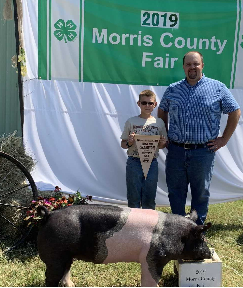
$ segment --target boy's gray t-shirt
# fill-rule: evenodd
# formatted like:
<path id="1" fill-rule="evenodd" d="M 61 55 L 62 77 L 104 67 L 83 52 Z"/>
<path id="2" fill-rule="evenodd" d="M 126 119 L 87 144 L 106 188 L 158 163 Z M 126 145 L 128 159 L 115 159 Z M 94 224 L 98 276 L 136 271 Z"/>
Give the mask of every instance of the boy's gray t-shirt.
<path id="1" fill-rule="evenodd" d="M 129 135 L 130 134 L 134 132 L 135 134 L 144 135 L 163 135 L 167 139 L 167 135 L 165 125 L 163 120 L 159 118 L 152 117 L 147 119 L 142 118 L 138 116 L 135 116 L 128 119 L 125 124 L 123 132 L 120 138 L 123 140 L 127 140 Z M 138 151 L 136 146 L 136 142 L 130 147 L 128 148 L 127 153 L 128 156 L 137 157 L 139 157 Z M 158 147 L 155 153 L 155 156 L 157 159 L 159 150 Z"/>

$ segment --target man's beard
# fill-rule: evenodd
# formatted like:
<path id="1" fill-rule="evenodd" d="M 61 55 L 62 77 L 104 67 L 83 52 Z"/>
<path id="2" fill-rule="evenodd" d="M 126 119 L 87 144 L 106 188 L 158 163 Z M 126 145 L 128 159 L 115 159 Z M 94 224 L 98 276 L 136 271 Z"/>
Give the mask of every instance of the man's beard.
<path id="1" fill-rule="evenodd" d="M 189 79 L 195 79 L 197 76 L 197 71 L 193 70 L 191 71 L 189 71 L 188 74 Z"/>

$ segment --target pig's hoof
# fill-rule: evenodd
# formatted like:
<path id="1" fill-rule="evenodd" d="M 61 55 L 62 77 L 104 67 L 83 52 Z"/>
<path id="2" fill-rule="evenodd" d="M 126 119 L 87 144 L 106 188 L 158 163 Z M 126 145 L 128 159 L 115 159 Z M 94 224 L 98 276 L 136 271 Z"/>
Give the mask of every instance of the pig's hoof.
<path id="1" fill-rule="evenodd" d="M 75 287 L 75 284 L 70 280 L 66 281 L 62 281 L 61 284 L 62 287 Z"/>

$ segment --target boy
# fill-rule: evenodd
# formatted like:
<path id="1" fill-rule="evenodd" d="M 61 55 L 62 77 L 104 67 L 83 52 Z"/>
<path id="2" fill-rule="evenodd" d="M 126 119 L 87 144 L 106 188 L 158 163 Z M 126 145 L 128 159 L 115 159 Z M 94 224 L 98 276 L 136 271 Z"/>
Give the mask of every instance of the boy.
<path id="1" fill-rule="evenodd" d="M 157 160 L 158 154 L 158 149 L 163 149 L 166 145 L 166 141 L 167 135 L 164 123 L 162 119 L 153 117 L 151 114 L 153 110 L 157 105 L 156 96 L 151 90 L 144 90 L 139 95 L 139 100 L 137 103 L 141 110 L 141 114 L 138 116 L 132 117 L 127 120 L 125 124 L 124 130 L 121 136 L 121 147 L 124 149 L 128 149 L 127 153 L 128 157 L 126 167 L 126 177 L 127 191 L 128 207 L 133 208 L 139 208 L 142 206 L 143 209 L 155 209 L 155 200 L 157 188 L 158 176 L 158 164 Z M 140 161 L 139 156 L 134 137 L 135 134 L 146 135 L 161 135 L 160 140 L 149 170 L 146 180 L 143 174 L 143 170 Z"/>

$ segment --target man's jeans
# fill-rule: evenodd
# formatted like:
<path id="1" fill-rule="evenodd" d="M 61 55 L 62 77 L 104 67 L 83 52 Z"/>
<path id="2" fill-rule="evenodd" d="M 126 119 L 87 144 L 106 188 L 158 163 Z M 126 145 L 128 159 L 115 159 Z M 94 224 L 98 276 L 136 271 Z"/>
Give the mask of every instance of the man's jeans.
<path id="1" fill-rule="evenodd" d="M 170 143 L 168 147 L 168 152 L 166 160 L 166 180 L 168 188 L 170 205 L 171 205 L 172 213 L 184 216 L 185 214 L 185 207 L 188 188 L 188 184 L 190 184 L 192 198 L 191 205 L 191 211 L 196 210 L 198 214 L 197 224 L 202 225 L 206 218 L 208 210 L 209 198 L 210 195 L 209 190 L 214 164 L 215 153 L 205 145 L 205 148 L 191 149 L 185 149 Z"/>
<path id="2" fill-rule="evenodd" d="M 126 167 L 126 176 L 127 192 L 128 206 L 131 208 L 139 208 L 142 206 L 143 209 L 155 209 L 155 200 L 157 188 L 158 176 L 158 164 L 157 159 L 153 158 L 146 180 L 144 176 L 141 164 L 140 159 L 135 157 L 128 157 Z"/>

